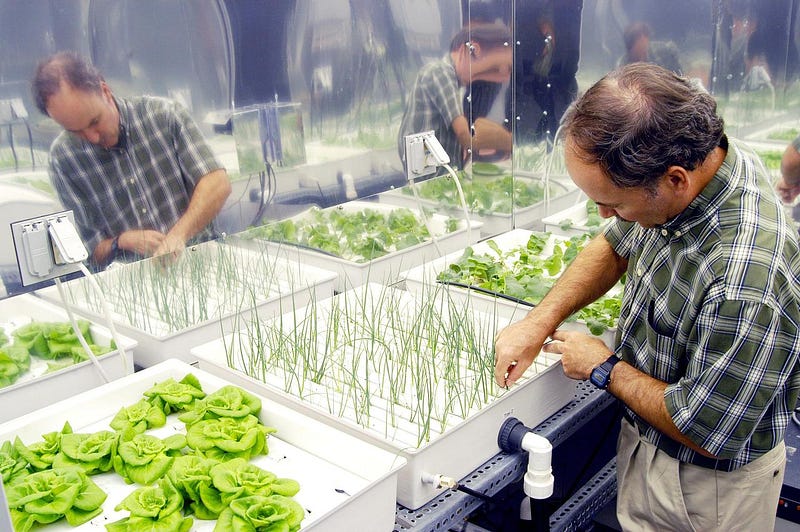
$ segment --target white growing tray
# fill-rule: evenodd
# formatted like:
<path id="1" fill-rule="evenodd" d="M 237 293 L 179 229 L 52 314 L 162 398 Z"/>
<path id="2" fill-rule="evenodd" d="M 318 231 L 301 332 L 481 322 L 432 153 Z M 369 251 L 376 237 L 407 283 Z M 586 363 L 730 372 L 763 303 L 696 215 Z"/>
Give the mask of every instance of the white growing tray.
<path id="1" fill-rule="evenodd" d="M 267 398 L 262 396 L 262 410 L 259 417 L 265 425 L 277 428 L 277 432 L 268 437 L 269 454 L 249 461 L 281 477 L 293 478 L 300 483 L 300 491 L 294 498 L 307 510 L 301 529 L 325 532 L 349 532 L 353 530 L 389 531 L 393 528 L 396 508 L 395 497 L 398 470 L 404 465 L 404 459 Z M 0 441 L 13 440 L 16 435 L 27 445 L 41 440 L 41 434 L 61 430 L 65 421 L 69 421 L 74 433 L 89 433 L 101 430 L 109 430 L 108 425 L 119 409 L 137 402 L 152 385 L 170 378 L 180 380 L 189 372 L 197 377 L 207 394 L 231 383 L 179 361 L 172 359 L 0 425 Z M 124 497 L 139 486 L 125 484 L 123 478 L 112 471 L 91 477 L 108 495 L 103 507 L 104 513 L 78 528 L 72 528 L 62 520 L 41 530 L 105 530 L 105 523 L 113 522 L 128 514 L 124 511 L 117 512 L 113 509 Z M 165 427 L 147 432 L 162 438 L 184 429 L 184 424 L 171 415 Z M 194 519 L 193 532 L 211 532 L 216 522 Z M 250 392 L 260 395 L 256 387 L 249 386 Z"/>
<path id="2" fill-rule="evenodd" d="M 46 363 L 32 361 L 31 368 L 14 383 L 6 387 L 0 388 L 0 423 L 53 403 L 70 397 L 77 393 L 99 386 L 105 382 L 102 376 L 92 362 L 88 360 L 45 374 Z M 7 332 L 33 321 L 68 322 L 69 318 L 66 312 L 57 306 L 42 300 L 30 294 L 22 294 L 11 298 L 0 301 L 0 323 Z M 116 350 L 100 356 L 98 360 L 109 379 L 117 379 L 126 375 L 132 367 L 130 363 L 134 349 L 137 345 L 136 341 L 119 334 L 122 352 Z M 89 328 L 96 345 L 107 346 L 111 343 L 111 333 L 106 327 L 93 323 Z"/>
<path id="3" fill-rule="evenodd" d="M 581 192 L 571 180 L 557 179 L 550 180 L 551 196 L 548 201 L 542 201 L 529 206 L 514 209 L 513 214 L 500 212 L 488 213 L 482 213 L 470 212 L 470 218 L 473 222 L 481 222 L 480 237 L 492 236 L 516 228 L 542 229 L 542 219 L 550 214 L 568 207 L 578 201 Z M 413 194 L 409 194 L 403 189 L 381 193 L 380 201 L 390 205 L 398 205 L 419 209 L 421 204 L 424 208 L 462 218 L 464 217 L 463 209 L 457 206 L 450 206 L 428 199 L 421 198 L 417 200 Z M 527 177 L 517 177 L 517 179 L 528 181 L 535 181 Z M 487 177 L 475 177 L 476 181 Z"/>
<path id="4" fill-rule="evenodd" d="M 116 328 L 139 342 L 133 359 L 138 366 L 147 367 L 173 357 L 191 363 L 190 348 L 220 336 L 222 331 L 233 329 L 239 320 L 246 319 L 253 311 L 266 315 L 283 313 L 288 309 L 306 304 L 312 296 L 317 298 L 331 295 L 334 289 L 335 273 L 289 259 L 273 251 L 249 249 L 225 243 L 207 242 L 186 249 L 176 267 L 178 274 L 166 284 L 166 292 L 176 302 L 169 306 L 175 313 L 185 309 L 189 316 L 182 324 L 168 323 L 160 318 L 151 293 L 136 285 L 153 286 L 153 279 L 169 272 L 155 259 L 120 265 L 96 275 L 99 283 L 105 287 L 105 296 L 109 303 Z M 96 319 L 105 319 L 101 303 L 86 279 L 81 278 L 65 283 L 63 287 L 75 312 Z M 211 256 L 207 272 L 199 274 L 219 285 L 199 283 L 189 275 L 188 261 L 198 260 Z M 57 304 L 62 304 L 54 286 L 37 291 L 40 296 Z M 138 272 L 146 272 L 147 277 L 136 283 Z M 271 271 L 272 279 L 262 279 L 260 275 L 268 276 Z M 231 280 L 237 277 L 241 282 Z"/>
<path id="5" fill-rule="evenodd" d="M 337 276 L 335 290 L 338 292 L 370 282 L 388 283 L 395 279 L 398 274 L 404 270 L 464 247 L 477 240 L 483 223 L 479 221 L 471 221 L 471 231 L 467 231 L 467 221 L 460 220 L 458 230 L 446 234 L 445 225 L 448 217 L 440 214 L 431 214 L 429 218 L 429 227 L 435 237 L 435 241 L 429 240 L 385 255 L 365 262 L 357 262 L 316 250 L 286 243 L 269 243 L 270 248 L 279 250 L 292 260 L 335 272 Z M 368 209 L 387 214 L 399 207 L 383 203 L 362 201 L 352 201 L 331 208 L 342 209 L 347 212 L 355 213 Z M 243 246 L 257 245 L 268 241 L 257 239 L 252 240 L 238 239 Z M 417 216 L 421 221 L 421 214 L 416 206 L 406 205 Z M 302 213 L 293 217 L 293 221 L 300 221 L 309 215 Z"/>
<path id="6" fill-rule="evenodd" d="M 413 292 L 429 290 L 431 285 L 435 285 L 438 274 L 448 268 L 450 264 L 456 263 L 463 256 L 463 249 L 431 262 L 409 269 L 401 275 L 405 282 L 406 287 Z M 497 313 L 510 321 L 516 321 L 523 318 L 531 309 L 530 305 L 515 302 L 508 299 L 465 288 L 456 288 L 453 292 L 454 296 L 460 293 L 463 298 L 470 298 L 474 301 L 480 301 L 488 308 L 496 309 Z M 490 240 L 494 241 L 501 250 L 506 251 L 525 245 L 533 232 L 525 229 L 515 229 L 471 246 L 476 255 L 483 254 L 496 255 L 486 242 Z M 570 321 L 562 324 L 561 328 L 589 333 L 588 327 L 579 321 Z M 609 328 L 600 337 L 610 348 L 614 348 L 616 328 Z M 551 235 L 551 239 L 566 238 Z M 543 253 L 548 253 L 546 248 Z"/>
<path id="7" fill-rule="evenodd" d="M 587 210 L 587 201 L 585 200 L 577 204 L 542 219 L 544 227 L 544 231 L 557 235 L 568 237 L 584 234 L 590 234 L 600 232 L 605 224 L 598 226 L 590 226 L 586 225 L 588 217 Z M 572 223 L 567 227 L 561 227 L 567 220 Z"/>
<path id="8" fill-rule="evenodd" d="M 516 417 L 529 426 L 537 425 L 573 399 L 576 383 L 564 376 L 558 356 L 542 354 L 515 386 L 508 390 L 501 390 L 479 409 L 463 418 L 457 415 L 449 418 L 445 428 L 432 430 L 428 440 L 421 444 L 408 410 L 396 406 L 397 425 L 392 425 L 387 402 L 370 396 L 369 420 L 359 419 L 351 408 L 341 408 L 348 403 L 340 391 L 348 385 L 306 383 L 302 398 L 296 388 L 288 391 L 284 379 L 287 373 L 272 369 L 252 378 L 246 370 L 251 328 L 242 330 L 191 350 L 199 361 L 199 367 L 245 387 L 257 386 L 264 395 L 291 408 L 338 428 L 405 458 L 408 464 L 399 472 L 397 501 L 406 508 L 417 509 L 443 491 L 421 481 L 425 474 L 440 474 L 460 479 L 500 451 L 497 442 L 497 434 L 504 420 L 510 416 Z M 316 303 L 318 309 L 329 309 L 335 300 L 350 297 L 350 301 L 364 301 L 364 294 L 380 294 L 392 289 L 369 284 Z M 405 387 L 391 386 L 412 404 L 420 400 L 412 382 Z M 412 303 L 417 296 L 405 291 L 397 291 L 403 293 L 392 303 L 401 309 L 415 308 Z M 398 351 L 389 333 L 382 338 L 393 357 Z M 489 367 L 483 376 L 493 382 L 493 368 Z M 291 327 L 292 316 L 286 316 L 284 327 Z M 325 373 L 334 382 L 334 369 Z M 466 379 L 474 378 L 475 374 L 465 370 Z M 494 324 L 499 327 L 507 323 L 500 319 Z M 304 309 L 299 309 L 297 315 L 305 316 Z M 320 342 L 325 335 L 323 331 L 319 336 Z M 493 339 L 496 328 L 489 335 Z M 316 315 L 325 316 L 325 310 Z M 228 347 L 231 351 L 229 366 Z"/>

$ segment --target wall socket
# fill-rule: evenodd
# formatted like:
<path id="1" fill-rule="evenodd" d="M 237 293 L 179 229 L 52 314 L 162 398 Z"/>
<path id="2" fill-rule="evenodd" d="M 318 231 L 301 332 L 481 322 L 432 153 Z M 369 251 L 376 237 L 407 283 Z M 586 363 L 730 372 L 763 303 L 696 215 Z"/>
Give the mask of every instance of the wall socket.
<path id="1" fill-rule="evenodd" d="M 436 138 L 433 130 L 404 136 L 405 144 L 405 156 L 407 179 L 411 181 L 427 175 L 435 173 L 438 167 L 442 165 L 451 162 L 449 156 Z"/>
<path id="2" fill-rule="evenodd" d="M 60 212 L 11 223 L 11 228 L 22 285 L 26 286 L 79 271 L 79 264 L 88 258 L 88 253 L 75 228 L 73 211 Z"/>

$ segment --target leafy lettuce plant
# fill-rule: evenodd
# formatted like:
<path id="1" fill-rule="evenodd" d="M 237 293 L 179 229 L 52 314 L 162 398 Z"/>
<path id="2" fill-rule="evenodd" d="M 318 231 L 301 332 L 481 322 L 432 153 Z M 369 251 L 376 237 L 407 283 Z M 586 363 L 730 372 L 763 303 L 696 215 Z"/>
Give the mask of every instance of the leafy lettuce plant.
<path id="1" fill-rule="evenodd" d="M 63 434 L 61 440 L 60 451 L 54 458 L 52 468 L 78 467 L 89 475 L 110 471 L 113 465 L 113 460 L 116 455 L 119 438 L 117 433 L 110 431 L 100 431 L 90 434 Z"/>
<path id="2" fill-rule="evenodd" d="M 198 519 L 209 520 L 217 518 L 222 508 L 218 508 L 219 494 L 218 490 L 212 486 L 212 480 L 210 472 L 211 468 L 221 462 L 191 454 L 176 457 L 166 477 L 181 494 L 189 509 Z M 216 509 L 209 509 L 209 504 Z"/>
<path id="3" fill-rule="evenodd" d="M 243 458 L 248 460 L 253 457 L 268 454 L 267 436 L 277 430 L 263 425 L 252 415 L 248 415 L 242 418 L 224 418 L 203 420 L 187 427 L 186 439 L 188 446 L 204 457 L 225 461 L 235 458 Z"/>
<path id="4" fill-rule="evenodd" d="M 116 506 L 115 511 L 127 510 L 130 515 L 118 521 L 105 525 L 108 532 L 138 532 L 142 531 L 155 532 L 188 532 L 192 527 L 193 519 L 182 515 L 183 500 L 181 494 L 165 477 L 155 486 L 147 486 L 136 489 L 131 493 Z"/>
<path id="5" fill-rule="evenodd" d="M 492 240 L 485 241 L 493 253 L 476 253 L 472 247 L 466 248 L 462 256 L 437 275 L 437 280 L 444 283 L 464 284 L 532 305 L 537 305 L 552 287 L 563 272 L 589 240 L 589 235 L 579 235 L 563 241 L 555 241 L 551 252 L 545 250 L 550 237 L 549 233 L 532 233 L 526 245 L 503 250 Z M 583 320 L 592 334 L 600 335 L 609 328 L 615 327 L 618 319 L 621 295 L 605 295 L 578 311 L 570 320 Z"/>
<path id="6" fill-rule="evenodd" d="M 9 484 L 16 479 L 29 474 L 28 467 L 28 463 L 18 452 L 10 441 L 5 441 L 0 447 L 0 476 L 4 484 Z"/>
<path id="7" fill-rule="evenodd" d="M 30 354 L 49 359 L 55 359 L 63 357 L 72 357 L 76 362 L 87 358 L 78 338 L 69 322 L 33 322 L 16 329 L 12 334 L 15 340 L 13 345 L 27 348 Z M 94 344 L 90 329 L 90 323 L 86 320 L 77 320 L 78 328 L 94 353 L 101 354 L 110 350 L 115 347 L 103 348 Z"/>
<path id="8" fill-rule="evenodd" d="M 0 387 L 4 387 L 14 383 L 30 366 L 30 355 L 27 349 L 17 346 L 7 345 L 0 348 Z"/>
<path id="9" fill-rule="evenodd" d="M 175 434 L 163 440 L 149 434 L 140 434 L 135 436 L 129 441 L 123 441 L 119 445 L 117 454 L 114 458 L 113 465 L 115 471 L 124 478 L 127 483 L 137 483 L 145 485 L 151 485 L 167 473 L 175 457 L 180 455 L 182 450 L 186 445 L 186 437 L 181 434 Z"/>
<path id="10" fill-rule="evenodd" d="M 234 500 L 220 515 L 213 532 L 247 531 L 260 532 L 293 532 L 299 529 L 305 513 L 301 505 L 291 498 L 278 495 L 265 496 L 255 495 Z"/>
<path id="11" fill-rule="evenodd" d="M 153 404 L 158 407 L 167 415 L 173 412 L 183 411 L 191 408 L 195 400 L 202 398 L 206 395 L 201 386 L 197 378 L 191 374 L 187 374 L 179 383 L 171 378 L 156 384 L 151 388 L 144 392 L 144 396 Z"/>
<path id="12" fill-rule="evenodd" d="M 15 437 L 14 447 L 21 457 L 26 460 L 34 471 L 38 471 L 51 468 L 56 455 L 60 452 L 61 440 L 63 435 L 72 433 L 72 428 L 67 421 L 60 432 L 53 432 L 42 435 L 42 441 L 27 446 L 21 441 L 19 437 Z"/>
<path id="13" fill-rule="evenodd" d="M 214 487 L 219 489 L 221 502 L 226 506 L 236 499 L 247 496 L 256 495 L 268 496 L 273 494 L 277 494 L 289 497 L 294 496 L 300 489 L 299 483 L 293 479 L 279 478 L 274 474 L 259 467 L 241 458 L 237 458 L 214 466 L 210 471 L 211 476 Z"/>
<path id="14" fill-rule="evenodd" d="M 40 471 L 20 478 L 5 487 L 13 524 L 15 532 L 25 532 L 32 529 L 38 524 L 50 524 L 64 517 L 71 526 L 78 526 L 88 521 L 102 512 L 102 505 L 106 498 L 106 494 L 82 471 L 76 468 L 65 468 Z"/>
<path id="15" fill-rule="evenodd" d="M 177 417 L 188 426 L 205 419 L 216 419 L 224 417 L 240 418 L 250 415 L 258 415 L 262 406 L 259 398 L 236 386 L 230 385 L 221 388 L 202 399 L 198 399 L 190 410 L 181 414 Z"/>
<path id="16" fill-rule="evenodd" d="M 122 434 L 122 439 L 126 441 L 132 439 L 133 436 L 144 433 L 147 429 L 161 427 L 166 424 L 166 416 L 162 408 L 143 399 L 138 402 L 130 406 L 121 408 L 110 423 L 110 427 Z"/>

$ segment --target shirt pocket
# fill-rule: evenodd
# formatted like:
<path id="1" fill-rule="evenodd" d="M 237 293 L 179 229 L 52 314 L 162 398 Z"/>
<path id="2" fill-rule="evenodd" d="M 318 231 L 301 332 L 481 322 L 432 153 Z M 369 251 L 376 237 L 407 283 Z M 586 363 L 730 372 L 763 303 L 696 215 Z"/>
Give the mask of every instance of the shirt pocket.
<path id="1" fill-rule="evenodd" d="M 677 329 L 658 316 L 656 301 L 652 300 L 647 305 L 647 324 L 646 337 L 647 341 L 646 358 L 640 361 L 648 369 L 651 376 L 666 382 L 673 382 L 677 375 L 679 361 L 682 360 L 682 351 L 676 339 Z"/>

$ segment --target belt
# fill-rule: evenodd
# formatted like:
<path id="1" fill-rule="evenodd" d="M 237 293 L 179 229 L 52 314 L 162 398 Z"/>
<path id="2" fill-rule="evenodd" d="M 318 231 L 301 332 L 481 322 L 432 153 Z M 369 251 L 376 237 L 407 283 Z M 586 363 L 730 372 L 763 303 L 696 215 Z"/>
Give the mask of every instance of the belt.
<path id="1" fill-rule="evenodd" d="M 719 471 L 729 472 L 735 469 L 731 460 L 727 459 L 716 459 L 704 456 L 696 452 L 692 452 L 692 458 L 688 460 L 678 458 L 678 454 L 684 446 L 666 436 L 662 436 L 656 445 L 658 449 L 664 452 L 673 458 L 681 462 L 690 464 L 708 469 Z M 628 413 L 627 409 L 623 409 L 623 418 L 638 430 L 640 437 L 644 435 L 650 425 L 640 420 L 636 420 Z"/>

